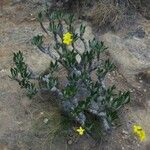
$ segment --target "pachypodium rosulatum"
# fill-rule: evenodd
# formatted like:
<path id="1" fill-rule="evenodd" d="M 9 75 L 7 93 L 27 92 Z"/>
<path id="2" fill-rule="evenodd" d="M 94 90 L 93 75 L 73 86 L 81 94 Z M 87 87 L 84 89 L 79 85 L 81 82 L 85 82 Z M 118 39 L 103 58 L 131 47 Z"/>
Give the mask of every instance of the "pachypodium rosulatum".
<path id="1" fill-rule="evenodd" d="M 20 85 L 23 88 L 27 89 L 28 96 L 31 98 L 38 92 L 41 90 L 45 90 L 53 92 L 57 94 L 58 98 L 58 105 L 62 111 L 64 113 L 70 117 L 84 128 L 86 129 L 86 123 L 89 118 L 87 114 L 94 115 L 98 119 L 100 124 L 103 125 L 103 128 L 106 132 L 111 131 L 112 122 L 116 115 L 119 109 L 130 101 L 130 95 L 129 91 L 121 92 L 122 91 L 116 92 L 116 88 L 114 85 L 110 87 L 106 87 L 104 80 L 107 73 L 113 71 L 116 67 L 109 59 L 105 60 L 101 60 L 101 53 L 107 50 L 103 42 L 96 40 L 96 38 L 87 42 L 84 37 L 84 33 L 86 32 L 86 27 L 82 23 L 80 26 L 79 32 L 77 33 L 74 27 L 75 17 L 72 15 L 64 13 L 60 11 L 50 13 L 47 9 L 45 11 L 38 14 L 38 20 L 44 32 L 49 36 L 53 35 L 55 43 L 53 49 L 49 46 L 46 47 L 44 44 L 43 35 L 38 35 L 32 38 L 32 43 L 37 46 L 40 51 L 50 56 L 51 60 L 50 66 L 49 73 L 42 75 L 42 76 L 34 74 L 24 61 L 22 52 L 14 53 L 14 57 L 13 60 L 15 64 L 15 67 L 11 69 L 12 78 L 16 80 Z M 61 86 L 58 78 L 56 75 L 60 67 L 65 68 L 67 81 L 64 87 Z M 36 86 L 32 83 L 32 79 L 41 80 L 44 84 L 41 86 Z M 84 50 L 82 52 L 78 50 L 78 48 L 75 43 L 79 41 L 82 42 Z M 47 18 L 49 22 L 48 28 L 44 26 L 43 21 Z M 92 79 L 91 74 L 95 73 L 97 77 L 95 80 Z"/>

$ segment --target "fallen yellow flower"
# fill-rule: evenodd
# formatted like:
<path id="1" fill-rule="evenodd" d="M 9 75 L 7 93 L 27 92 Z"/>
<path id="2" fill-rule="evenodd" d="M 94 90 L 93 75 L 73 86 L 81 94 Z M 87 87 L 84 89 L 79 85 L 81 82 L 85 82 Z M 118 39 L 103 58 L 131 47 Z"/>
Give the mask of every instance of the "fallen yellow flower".
<path id="1" fill-rule="evenodd" d="M 84 129 L 81 127 L 76 130 L 79 134 L 79 135 L 83 135 L 85 130 L 86 129 Z"/>
<path id="2" fill-rule="evenodd" d="M 138 136 L 141 141 L 144 141 L 146 138 L 145 132 L 140 125 L 134 125 L 133 128 L 133 132 Z"/>

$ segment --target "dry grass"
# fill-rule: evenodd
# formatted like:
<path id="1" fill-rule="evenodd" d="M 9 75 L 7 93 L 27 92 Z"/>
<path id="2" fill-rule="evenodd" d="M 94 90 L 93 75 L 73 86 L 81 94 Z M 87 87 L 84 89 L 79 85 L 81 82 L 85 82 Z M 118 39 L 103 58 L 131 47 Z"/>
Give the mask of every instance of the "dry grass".
<path id="1" fill-rule="evenodd" d="M 129 24 L 132 24 L 135 20 L 136 12 L 138 11 L 139 12 L 148 19 L 150 18 L 150 1 L 148 0 L 126 0 L 126 2 L 123 6 L 119 5 L 118 5 L 116 0 L 113 1 L 113 0 L 111 2 L 107 0 L 100 1 L 94 0 L 93 1 L 85 0 L 79 1 L 81 0 L 75 0 L 77 1 L 70 0 L 69 3 L 69 4 L 66 10 L 69 10 L 78 16 L 79 18 L 91 21 L 92 25 L 97 29 L 103 32 L 110 30 L 116 31 Z"/>
<path id="2" fill-rule="evenodd" d="M 150 19 L 150 1 L 148 0 L 128 0 L 130 5 L 132 6 L 144 16 L 148 19 Z"/>
<path id="3" fill-rule="evenodd" d="M 113 27 L 120 25 L 118 24 L 122 21 L 123 17 L 123 14 L 119 8 L 111 4 L 108 4 L 98 3 L 92 10 L 89 15 L 90 15 L 92 25 L 99 28 L 100 29 L 105 29 L 106 27 L 109 28 L 115 28 Z"/>
<path id="4" fill-rule="evenodd" d="M 111 1 L 111 3 L 108 3 L 108 0 L 100 1 L 102 2 L 95 0 L 91 1 L 87 0 L 82 0 L 84 1 L 76 1 L 76 5 L 72 5 L 73 8 L 70 10 L 76 13 L 74 14 L 78 14 L 79 18 L 86 20 L 89 20 L 92 24 L 93 26 L 102 31 L 102 30 L 104 31 L 108 29 L 115 30 L 119 30 L 122 25 L 122 23 L 125 23 L 125 15 L 124 15 L 127 9 L 125 6 L 123 7 L 118 6 L 115 2 L 116 1 Z M 127 6 L 129 6 L 128 3 Z"/>

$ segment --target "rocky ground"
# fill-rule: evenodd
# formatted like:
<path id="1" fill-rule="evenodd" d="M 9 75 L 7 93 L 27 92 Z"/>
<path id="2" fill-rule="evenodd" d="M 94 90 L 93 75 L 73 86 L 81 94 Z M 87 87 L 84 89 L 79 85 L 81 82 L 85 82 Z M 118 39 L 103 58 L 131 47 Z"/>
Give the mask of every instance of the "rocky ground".
<path id="1" fill-rule="evenodd" d="M 25 92 L 19 87 L 17 83 L 9 78 L 10 72 L 10 68 L 13 64 L 12 63 L 13 52 L 23 51 L 26 61 L 29 65 L 36 73 L 40 73 L 48 67 L 50 61 L 48 57 L 37 50 L 31 43 L 31 38 L 38 33 L 43 33 L 35 18 L 36 13 L 43 7 L 38 3 L 21 4 L 21 3 L 12 5 L 9 3 L 4 6 L 0 18 L 0 150 L 61 150 L 92 150 L 90 149 L 99 150 L 150 150 L 150 131 L 149 127 L 150 121 L 150 69 L 150 21 L 140 18 L 134 25 L 116 33 L 108 32 L 102 35 L 96 34 L 97 37 L 104 41 L 109 48 L 108 54 L 116 63 L 118 67 L 118 70 L 108 75 L 106 80 L 107 84 L 116 84 L 119 89 L 130 89 L 132 96 L 131 102 L 124 110 L 122 114 L 121 126 L 114 130 L 112 134 L 108 137 L 106 136 L 102 141 L 95 141 L 87 136 L 79 137 L 75 134 L 71 134 L 66 137 L 61 136 L 54 138 L 53 143 L 50 139 L 54 136 L 53 132 L 59 128 L 60 115 L 56 105 L 54 105 L 55 98 L 47 94 L 37 95 L 32 101 L 27 98 Z M 145 130 L 147 137 L 146 141 L 142 143 L 132 134 L 132 126 L 135 124 L 140 124 Z M 92 28 L 88 25 L 86 36 L 88 40 L 92 34 Z"/>

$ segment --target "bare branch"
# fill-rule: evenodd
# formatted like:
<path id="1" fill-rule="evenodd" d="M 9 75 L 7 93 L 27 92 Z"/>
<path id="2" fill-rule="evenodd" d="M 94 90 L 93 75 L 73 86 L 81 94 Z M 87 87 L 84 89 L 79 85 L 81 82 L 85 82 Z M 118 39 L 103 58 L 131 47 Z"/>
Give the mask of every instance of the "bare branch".
<path id="1" fill-rule="evenodd" d="M 49 35 L 48 31 L 47 31 L 42 22 L 40 22 L 40 25 L 44 32 L 48 35 Z"/>

